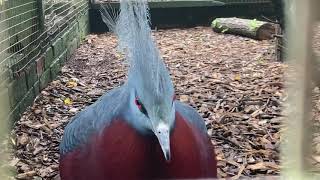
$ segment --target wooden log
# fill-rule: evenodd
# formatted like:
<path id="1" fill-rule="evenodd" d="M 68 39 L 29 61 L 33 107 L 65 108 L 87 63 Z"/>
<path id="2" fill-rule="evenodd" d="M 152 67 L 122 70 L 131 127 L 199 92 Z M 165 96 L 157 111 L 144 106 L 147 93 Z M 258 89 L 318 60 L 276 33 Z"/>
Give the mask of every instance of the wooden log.
<path id="1" fill-rule="evenodd" d="M 251 38 L 258 40 L 261 40 L 272 39 L 274 34 L 275 34 L 276 29 L 274 24 L 267 22 L 255 20 L 235 18 L 216 18 L 212 23 L 212 27 L 215 32 L 233 34 L 239 35 Z"/>

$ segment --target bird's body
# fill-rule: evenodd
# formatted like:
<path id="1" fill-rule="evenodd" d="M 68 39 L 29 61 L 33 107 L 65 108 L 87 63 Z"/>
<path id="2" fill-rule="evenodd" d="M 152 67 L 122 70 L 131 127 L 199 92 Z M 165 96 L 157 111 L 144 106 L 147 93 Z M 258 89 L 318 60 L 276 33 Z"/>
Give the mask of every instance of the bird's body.
<path id="1" fill-rule="evenodd" d="M 217 176 L 216 161 L 213 146 L 208 136 L 204 121 L 201 117 L 193 108 L 174 99 L 174 90 L 170 77 L 151 40 L 151 31 L 148 25 L 146 3 L 142 0 L 135 2 L 125 0 L 121 1 L 121 11 L 117 28 L 117 33 L 120 40 L 120 45 L 128 50 L 127 57 L 130 61 L 130 66 L 128 80 L 124 85 L 105 94 L 96 102 L 77 115 L 66 127 L 60 147 L 60 175 L 62 180 L 108 180 L 137 179 L 142 180 L 147 179 L 200 178 Z M 122 28 L 124 23 L 128 29 Z M 143 46 L 138 49 L 134 46 Z"/>
<path id="2" fill-rule="evenodd" d="M 60 163 L 61 178 L 64 180 L 82 180 L 91 179 L 100 180 L 113 179 L 117 180 L 126 179 L 139 179 L 178 178 L 216 177 L 216 165 L 213 147 L 206 133 L 204 122 L 200 116 L 190 107 L 178 101 L 174 102 L 176 106 L 175 121 L 171 134 L 170 142 L 172 158 L 170 162 L 166 162 L 163 155 L 157 138 L 150 132 L 145 132 L 134 127 L 139 124 L 133 124 L 136 112 L 132 112 L 130 106 L 131 102 L 128 93 L 123 92 L 124 88 L 118 88 L 101 97 L 94 105 L 87 107 L 85 111 L 81 112 L 70 124 L 75 123 L 71 128 L 66 129 L 65 133 L 70 138 L 65 138 L 61 145 L 62 153 Z M 128 99 L 125 101 L 119 102 L 119 106 L 115 108 L 113 104 L 116 99 Z M 112 116 L 105 116 L 111 112 Z M 82 121 L 82 123 L 77 123 L 77 121 Z"/>

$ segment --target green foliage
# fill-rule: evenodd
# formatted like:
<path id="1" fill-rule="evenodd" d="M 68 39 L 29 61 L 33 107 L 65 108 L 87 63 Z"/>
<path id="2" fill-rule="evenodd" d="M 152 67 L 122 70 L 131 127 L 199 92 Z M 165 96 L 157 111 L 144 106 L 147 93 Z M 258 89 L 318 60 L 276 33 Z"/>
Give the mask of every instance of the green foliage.
<path id="1" fill-rule="evenodd" d="M 218 27 L 220 23 L 216 18 L 212 23 L 211 26 L 214 28 Z M 220 26 L 221 26 L 221 25 L 220 24 Z"/>
<path id="2" fill-rule="evenodd" d="M 216 28 L 221 30 L 221 33 L 224 33 L 228 31 L 229 29 L 230 28 L 222 29 L 223 27 L 218 20 L 219 19 L 215 19 L 212 23 L 211 26 L 212 28 Z"/>
<path id="3" fill-rule="evenodd" d="M 259 26 L 258 21 L 256 19 L 252 19 L 254 20 L 251 20 L 249 26 L 251 31 L 252 30 L 256 30 Z"/>
<path id="4" fill-rule="evenodd" d="M 224 29 L 220 32 L 223 33 L 224 33 L 228 31 L 230 29 L 228 28 Z"/>

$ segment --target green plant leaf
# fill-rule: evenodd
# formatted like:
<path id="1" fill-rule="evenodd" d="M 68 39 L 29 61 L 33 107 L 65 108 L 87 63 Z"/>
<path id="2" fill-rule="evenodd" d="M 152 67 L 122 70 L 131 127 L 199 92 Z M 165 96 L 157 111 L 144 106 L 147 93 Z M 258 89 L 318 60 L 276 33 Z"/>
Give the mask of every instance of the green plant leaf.
<path id="1" fill-rule="evenodd" d="M 220 32 L 223 33 L 224 33 L 228 31 L 230 29 L 228 28 L 224 29 Z"/>
<path id="2" fill-rule="evenodd" d="M 259 25 L 257 20 L 256 19 L 252 19 L 254 20 L 251 20 L 249 26 L 250 30 L 256 30 L 257 29 Z"/>
<path id="3" fill-rule="evenodd" d="M 217 27 L 219 23 L 217 19 L 216 19 L 212 22 L 211 26 L 214 28 L 216 28 Z"/>

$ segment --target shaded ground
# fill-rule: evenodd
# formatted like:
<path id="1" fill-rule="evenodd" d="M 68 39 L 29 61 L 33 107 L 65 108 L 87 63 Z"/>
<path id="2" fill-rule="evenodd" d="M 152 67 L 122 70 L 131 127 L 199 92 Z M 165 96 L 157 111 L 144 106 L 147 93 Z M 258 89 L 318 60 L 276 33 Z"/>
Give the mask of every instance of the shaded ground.
<path id="1" fill-rule="evenodd" d="M 283 72 L 286 66 L 280 63 L 274 62 L 273 43 L 269 41 L 257 41 L 241 37 L 214 33 L 210 28 L 200 28 L 163 30 L 155 32 L 156 37 L 165 61 L 168 65 L 176 88 L 177 98 L 194 106 L 206 121 L 209 133 L 216 148 L 220 177 L 232 177 L 262 175 L 274 175 L 279 173 L 279 145 L 280 139 L 281 103 L 287 97 L 283 90 Z M 50 180 L 58 174 L 58 146 L 62 136 L 64 127 L 70 118 L 86 106 L 91 104 L 106 91 L 121 85 L 125 78 L 126 69 L 121 56 L 115 51 L 116 43 L 115 37 L 108 35 L 90 35 L 85 42 L 77 51 L 72 59 L 63 67 L 61 75 L 45 89 L 41 93 L 35 101 L 34 105 L 27 110 L 12 132 L 12 142 L 16 150 L 16 158 L 9 163 L 18 167 L 18 178 L 27 178 L 36 177 Z"/>

